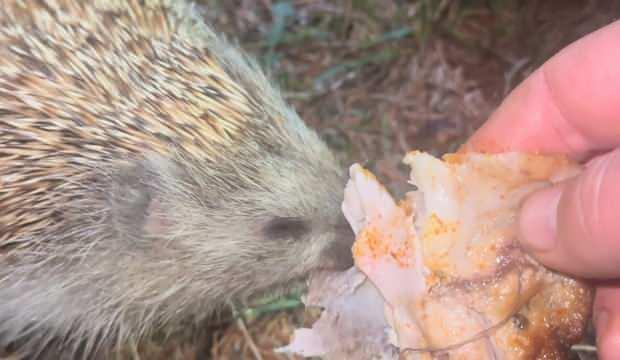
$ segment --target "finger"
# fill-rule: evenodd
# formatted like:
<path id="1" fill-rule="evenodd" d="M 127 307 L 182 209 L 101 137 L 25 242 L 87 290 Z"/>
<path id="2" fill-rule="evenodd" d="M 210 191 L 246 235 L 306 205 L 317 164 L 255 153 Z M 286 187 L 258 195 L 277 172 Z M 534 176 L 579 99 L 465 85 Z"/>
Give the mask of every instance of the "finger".
<path id="1" fill-rule="evenodd" d="M 620 222 L 616 208 L 620 202 L 620 149 L 592 160 L 581 175 L 566 182 L 536 193 L 525 201 L 520 218 L 520 233 L 521 243 L 533 256 L 546 265 L 557 270 L 588 278 L 612 278 L 620 276 Z"/>
<path id="2" fill-rule="evenodd" d="M 473 151 L 492 152 L 515 151 L 568 154 L 577 159 L 582 159 L 594 151 L 607 150 L 620 145 L 620 50 L 620 20 L 575 42 L 553 57 L 514 90 L 491 117 L 472 137 L 460 151 Z"/>
<path id="3" fill-rule="evenodd" d="M 594 306 L 594 323 L 596 328 L 598 355 L 601 360 L 607 360 L 616 359 L 618 354 L 620 354 L 620 288 L 617 286 L 604 286 L 597 289 Z"/>

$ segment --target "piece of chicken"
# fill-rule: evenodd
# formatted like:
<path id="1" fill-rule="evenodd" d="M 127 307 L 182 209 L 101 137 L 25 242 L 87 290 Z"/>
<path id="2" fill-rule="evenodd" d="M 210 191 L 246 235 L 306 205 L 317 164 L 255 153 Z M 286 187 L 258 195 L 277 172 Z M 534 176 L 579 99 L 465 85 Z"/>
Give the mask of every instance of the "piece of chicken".
<path id="1" fill-rule="evenodd" d="M 343 204 L 344 213 L 357 235 L 353 250 L 356 266 L 367 278 L 351 282 L 356 270 L 331 276 L 330 280 L 314 280 L 309 294 L 327 309 L 313 330 L 305 330 L 304 336 L 320 346 L 320 351 L 313 353 L 329 359 L 397 358 L 397 354 L 410 359 L 565 359 L 570 345 L 580 339 L 589 316 L 592 294 L 590 288 L 578 281 L 546 269 L 523 253 L 517 244 L 517 210 L 524 197 L 541 187 L 578 173 L 581 169 L 563 158 L 536 156 L 512 153 L 497 155 L 469 154 L 444 156 L 443 161 L 421 152 L 411 152 L 404 160 L 411 168 L 411 181 L 417 188 L 398 205 L 372 174 L 357 165 L 352 166 Z M 303 337 L 297 336 L 289 351 L 308 350 Z M 329 291 L 329 285 L 348 284 L 348 291 Z M 378 317 L 376 306 L 383 306 L 384 318 Z M 367 339 L 374 339 L 379 345 L 367 346 Z M 379 292 L 369 291 L 368 279 Z M 342 348 L 345 342 L 349 350 Z"/>

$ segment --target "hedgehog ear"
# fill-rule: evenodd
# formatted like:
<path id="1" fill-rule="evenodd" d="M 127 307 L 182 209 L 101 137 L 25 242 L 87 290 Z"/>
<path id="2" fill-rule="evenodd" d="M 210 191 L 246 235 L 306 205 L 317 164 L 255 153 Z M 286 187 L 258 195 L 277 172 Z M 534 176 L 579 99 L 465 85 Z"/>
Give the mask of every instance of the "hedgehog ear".
<path id="1" fill-rule="evenodd" d="M 145 210 L 145 217 L 142 226 L 145 235 L 152 237 L 159 237 L 171 231 L 175 216 L 170 215 L 171 208 L 169 204 L 171 193 L 175 193 L 179 179 L 186 178 L 186 173 L 176 160 L 156 153 L 148 153 L 143 163 L 143 166 L 147 175 L 148 190 L 150 202 Z"/>
<path id="2" fill-rule="evenodd" d="M 168 177 L 175 173 L 180 173 L 180 169 L 173 160 L 167 159 L 162 156 L 150 155 L 143 159 L 116 169 L 107 197 L 110 214 L 111 224 L 117 234 L 124 238 L 132 239 L 156 237 L 166 232 L 172 225 L 167 216 L 161 189 L 165 187 L 164 183 Z"/>

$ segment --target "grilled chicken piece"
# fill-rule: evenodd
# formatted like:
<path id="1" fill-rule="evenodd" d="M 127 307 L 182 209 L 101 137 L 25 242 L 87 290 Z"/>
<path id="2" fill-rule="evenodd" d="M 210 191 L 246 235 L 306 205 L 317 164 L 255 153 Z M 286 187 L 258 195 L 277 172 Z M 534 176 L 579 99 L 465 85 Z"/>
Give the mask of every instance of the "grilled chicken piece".
<path id="1" fill-rule="evenodd" d="M 496 155 L 472 154 L 452 154 L 440 159 L 421 152 L 411 152 L 404 159 L 411 168 L 411 182 L 418 188 L 397 204 L 372 174 L 358 165 L 352 166 L 342 209 L 357 236 L 353 249 L 356 267 L 345 273 L 317 276 L 311 283 L 307 304 L 323 305 L 327 310 L 312 329 L 300 330 L 293 344 L 284 350 L 322 356 L 327 359 L 396 359 L 400 355 L 408 359 L 566 359 L 571 345 L 580 340 L 590 314 L 592 290 L 582 282 L 546 269 L 522 252 L 517 243 L 517 211 L 523 199 L 537 189 L 579 173 L 581 169 L 564 158 L 537 156 L 513 153 Z"/>

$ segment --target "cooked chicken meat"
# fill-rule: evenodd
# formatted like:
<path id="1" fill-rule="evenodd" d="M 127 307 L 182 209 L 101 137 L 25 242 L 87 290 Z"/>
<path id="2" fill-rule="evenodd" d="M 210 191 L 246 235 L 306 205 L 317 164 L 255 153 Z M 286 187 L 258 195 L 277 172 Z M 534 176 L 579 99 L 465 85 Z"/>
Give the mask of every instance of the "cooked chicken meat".
<path id="1" fill-rule="evenodd" d="M 590 311 L 592 294 L 590 288 L 582 282 L 546 269 L 521 251 L 517 241 L 517 211 L 524 198 L 535 190 L 578 173 L 581 169 L 564 158 L 536 156 L 515 153 L 496 155 L 472 154 L 452 154 L 440 159 L 421 152 L 410 152 L 404 160 L 411 168 L 411 183 L 416 187 L 400 203 L 396 202 L 372 174 L 358 165 L 352 166 L 342 209 L 357 236 L 353 249 L 356 268 L 346 273 L 317 277 L 311 283 L 307 304 L 325 306 L 325 313 L 312 329 L 300 330 L 293 344 L 284 350 L 322 356 L 327 359 L 405 358 L 412 359 L 565 359 L 571 345 L 581 339 Z"/>

